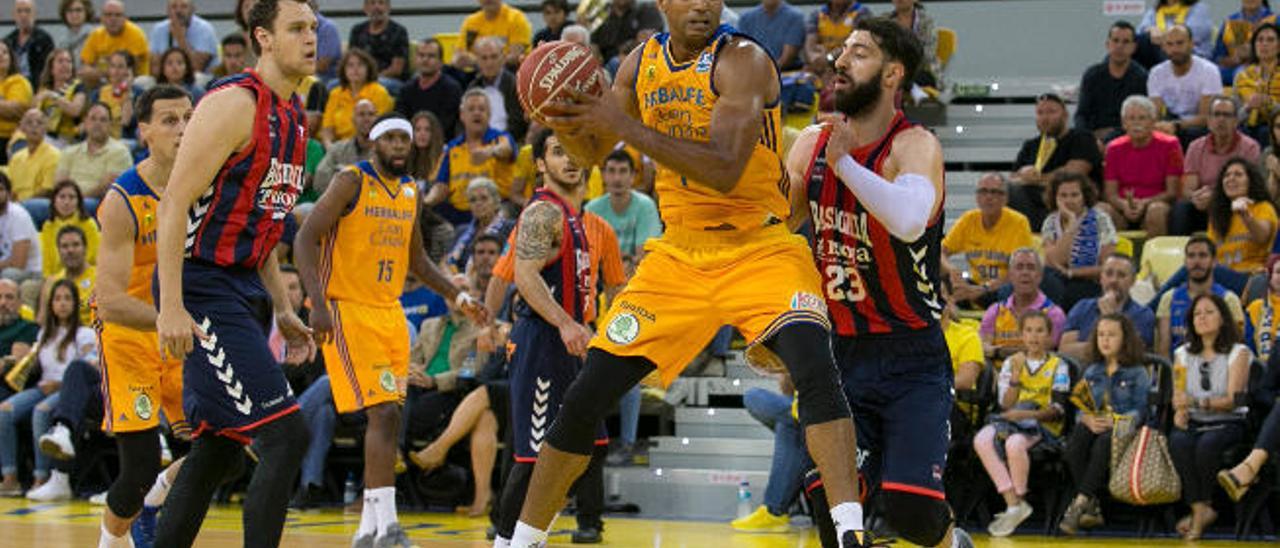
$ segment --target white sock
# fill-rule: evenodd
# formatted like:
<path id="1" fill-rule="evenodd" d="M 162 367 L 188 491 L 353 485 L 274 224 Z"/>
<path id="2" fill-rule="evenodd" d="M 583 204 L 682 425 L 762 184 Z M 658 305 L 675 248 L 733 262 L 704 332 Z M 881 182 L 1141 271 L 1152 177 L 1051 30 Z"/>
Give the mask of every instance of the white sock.
<path id="1" fill-rule="evenodd" d="M 368 535 L 373 535 L 377 533 L 377 519 L 376 510 L 373 503 L 370 498 L 370 490 L 366 489 L 363 494 L 363 504 L 360 524 L 356 533 L 357 538 Z"/>
<path id="2" fill-rule="evenodd" d="M 846 531 L 860 531 L 864 530 L 863 519 L 863 510 L 860 504 L 856 502 L 847 502 L 839 504 L 830 510 L 830 512 L 837 534 L 837 539 L 841 539 Z"/>
<path id="3" fill-rule="evenodd" d="M 383 535 L 391 525 L 398 523 L 395 502 L 395 486 L 390 486 L 366 490 L 366 506 L 373 505 L 377 522 L 377 535 Z"/>
<path id="4" fill-rule="evenodd" d="M 158 475 L 155 481 L 144 499 L 144 506 L 157 508 L 163 505 L 170 489 L 170 484 L 167 478 L 166 470 L 162 470 Z"/>
<path id="5" fill-rule="evenodd" d="M 522 521 L 518 521 L 516 526 L 509 546 L 512 548 L 537 548 L 547 541 L 547 532 L 535 528 L 527 524 Z"/>
<path id="6" fill-rule="evenodd" d="M 131 535 L 127 533 L 121 537 L 117 537 L 111 534 L 106 528 L 105 523 L 101 523 L 100 526 L 101 533 L 98 548 L 134 548 L 134 544 Z"/>
<path id="7" fill-rule="evenodd" d="M 507 539 L 500 536 L 495 536 L 494 543 L 491 548 L 510 548 L 510 540 Z"/>

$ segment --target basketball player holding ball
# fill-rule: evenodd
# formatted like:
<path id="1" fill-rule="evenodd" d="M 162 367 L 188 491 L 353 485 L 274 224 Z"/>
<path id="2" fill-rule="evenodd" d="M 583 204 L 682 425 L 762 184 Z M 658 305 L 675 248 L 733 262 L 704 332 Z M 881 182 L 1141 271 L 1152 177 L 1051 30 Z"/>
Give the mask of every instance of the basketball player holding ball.
<path id="1" fill-rule="evenodd" d="M 920 546 L 972 547 L 968 534 L 953 527 L 953 517 L 942 488 L 949 437 L 948 421 L 953 399 L 949 353 L 939 322 L 942 306 L 938 283 L 945 188 L 941 144 L 929 130 L 907 121 L 894 102 L 898 91 L 909 89 L 923 53 L 915 37 L 887 18 L 859 18 L 836 62 L 835 92 L 838 121 L 806 129 L 792 148 L 788 162 L 795 216 L 790 225 L 798 228 L 808 218 L 813 222 L 813 248 L 835 334 L 834 345 L 843 383 L 859 433 L 859 444 L 869 455 L 862 470 L 872 490 L 879 489 L 887 523 L 905 539 Z M 828 526 L 821 536 L 831 545 L 834 536 Z"/>
<path id="2" fill-rule="evenodd" d="M 632 51 L 620 67 L 611 94 L 574 93 L 574 100 L 533 114 L 555 130 L 568 151 L 586 164 L 598 164 L 621 139 L 659 163 L 657 186 L 666 233 L 649 244 L 635 274 L 599 324 L 604 328 L 590 341 L 583 370 L 566 391 L 562 408 L 541 449 L 510 547 L 539 547 L 569 488 L 588 464 L 598 423 L 626 391 L 654 371 L 668 385 L 724 324 L 734 325 L 750 342 L 748 354 L 758 366 L 788 369 L 802 397 L 799 413 L 811 454 L 826 479 L 828 502 L 844 548 L 863 545 L 865 538 L 855 476 L 855 436 L 849 408 L 839 388 L 821 283 L 805 240 L 787 230 L 789 184 L 779 152 L 781 127 L 778 71 L 768 53 L 754 41 L 720 24 L 721 1 L 659 0 L 670 31 L 653 37 Z"/>

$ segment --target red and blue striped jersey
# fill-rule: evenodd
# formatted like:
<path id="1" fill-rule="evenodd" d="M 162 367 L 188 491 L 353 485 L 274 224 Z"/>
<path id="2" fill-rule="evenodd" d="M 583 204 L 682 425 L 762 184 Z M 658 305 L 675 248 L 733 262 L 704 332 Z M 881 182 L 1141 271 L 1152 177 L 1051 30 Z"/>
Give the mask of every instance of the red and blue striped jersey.
<path id="1" fill-rule="evenodd" d="M 914 242 L 905 242 L 893 236 L 876 217 L 869 212 L 826 165 L 826 148 L 830 133 L 828 128 L 819 135 L 805 180 L 813 230 L 811 239 L 816 264 L 822 276 L 829 313 L 838 335 L 845 336 L 908 333 L 938 326 L 942 307 L 937 278 L 940 273 L 941 244 L 943 213 L 941 208 L 930 221 L 924 234 Z M 874 142 L 849 152 L 854 160 L 881 175 L 896 135 L 914 126 L 898 111 L 886 135 Z M 902 204 L 902 207 L 928 207 L 932 204 Z"/>
<path id="2" fill-rule="evenodd" d="M 526 208 L 540 201 L 550 202 L 558 207 L 562 214 L 562 233 L 560 249 L 556 257 L 545 265 L 540 273 L 552 296 L 575 321 L 584 323 L 587 309 L 594 298 L 594 290 L 592 286 L 591 261 L 588 242 L 580 213 L 576 211 L 558 195 L 544 188 L 535 191 L 529 200 Z M 522 299 L 516 310 L 518 314 L 530 317 L 539 317 Z M 517 223 L 516 232 L 521 229 Z"/>
<path id="3" fill-rule="evenodd" d="M 304 185 L 304 170 L 307 133 L 305 110 L 296 94 L 287 100 L 279 98 L 252 69 L 220 80 L 210 94 L 229 88 L 242 88 L 251 91 L 256 98 L 255 120 L 249 144 L 227 159 L 209 187 L 189 210 L 186 249 L 187 257 L 222 266 L 236 266 L 257 269 L 278 243 L 284 230 L 284 219 L 291 211 Z M 224 113 L 229 117 L 249 113 Z"/>

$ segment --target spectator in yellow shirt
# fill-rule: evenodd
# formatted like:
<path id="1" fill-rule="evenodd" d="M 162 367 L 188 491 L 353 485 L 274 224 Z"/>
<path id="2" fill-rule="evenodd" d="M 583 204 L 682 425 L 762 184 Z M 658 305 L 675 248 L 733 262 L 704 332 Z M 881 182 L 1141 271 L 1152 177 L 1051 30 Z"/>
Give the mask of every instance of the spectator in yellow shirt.
<path id="1" fill-rule="evenodd" d="M 7 143 L 17 128 L 18 122 L 31 104 L 33 96 L 33 90 L 30 83 L 17 69 L 17 62 L 6 42 L 0 41 L 0 164 L 8 162 Z"/>
<path id="2" fill-rule="evenodd" d="M 1217 260 L 1220 265 L 1243 274 L 1251 274 L 1262 269 L 1272 248 L 1278 223 L 1277 213 L 1270 200 L 1263 176 L 1254 164 L 1242 158 L 1235 158 L 1224 164 L 1209 210 L 1209 236 L 1217 245 Z"/>
<path id="3" fill-rule="evenodd" d="M 978 180 L 976 200 L 979 209 L 967 211 L 947 234 L 942 243 L 945 256 L 963 255 L 968 265 L 967 280 L 964 272 L 953 269 L 951 274 L 956 300 L 984 306 L 994 301 L 996 291 L 1007 282 L 1009 258 L 1014 250 L 1033 245 L 1029 222 L 1025 216 L 1007 206 L 1007 183 L 1000 173 L 986 173 Z"/>
<path id="4" fill-rule="evenodd" d="M 381 115 L 393 109 L 394 102 L 387 90 L 377 80 L 377 63 L 369 53 L 357 48 L 351 48 L 342 58 L 339 63 L 339 85 L 330 90 L 323 114 L 319 140 L 329 149 L 334 142 L 352 138 L 355 134 L 352 116 L 355 104 L 363 99 L 367 99 L 376 107 L 377 115 Z"/>
<path id="5" fill-rule="evenodd" d="M 12 190 L 14 198 L 21 201 L 44 196 L 53 186 L 54 178 L 61 152 L 46 140 L 47 118 L 42 111 L 32 108 L 27 111 L 22 118 L 20 129 L 26 137 L 26 146 L 12 156 L 9 162 L 8 172 L 12 182 Z M 33 218 L 42 216 L 33 211 Z"/>
<path id="6" fill-rule="evenodd" d="M 100 232 L 96 222 L 86 209 L 83 195 L 74 181 L 64 180 L 56 184 L 52 192 L 52 204 L 50 217 L 44 224 L 40 231 L 41 249 L 58 250 L 57 238 L 63 227 L 74 226 L 80 229 L 84 236 L 86 258 L 89 265 L 96 265 L 98 246 L 100 239 Z M 42 255 L 43 261 L 43 274 L 47 279 L 66 268 L 59 253 L 46 253 Z"/>
<path id="7" fill-rule="evenodd" d="M 91 32 L 81 51 L 81 80 L 88 82 L 98 82 L 106 70 L 109 57 L 112 53 L 122 50 L 129 52 L 134 58 L 137 74 L 150 74 L 150 48 L 145 32 L 135 24 L 126 18 L 124 4 L 119 0 L 107 0 L 103 5 L 101 17 L 102 25 Z"/>
<path id="8" fill-rule="evenodd" d="M 492 36 L 501 40 L 505 46 L 506 64 L 510 66 L 518 66 L 522 56 L 530 47 L 532 36 L 532 27 L 525 15 L 519 10 L 509 6 L 502 0 L 478 0 L 482 8 L 465 18 L 460 29 L 460 35 L 464 38 L 465 51 L 460 51 L 455 54 L 455 64 L 461 67 L 470 67 L 475 63 L 470 51 L 480 37 Z"/>

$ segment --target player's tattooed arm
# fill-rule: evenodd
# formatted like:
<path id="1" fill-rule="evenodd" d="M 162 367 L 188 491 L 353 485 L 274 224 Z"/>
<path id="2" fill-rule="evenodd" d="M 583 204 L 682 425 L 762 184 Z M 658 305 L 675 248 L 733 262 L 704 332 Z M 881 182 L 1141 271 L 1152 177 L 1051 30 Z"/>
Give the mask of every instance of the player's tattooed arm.
<path id="1" fill-rule="evenodd" d="M 563 223 L 562 213 L 555 205 L 545 202 L 536 202 L 524 209 L 517 227 L 515 269 L 515 282 L 522 298 L 545 320 L 558 327 L 571 324 L 575 322 L 556 301 L 540 274 L 542 269 L 559 248 Z"/>

